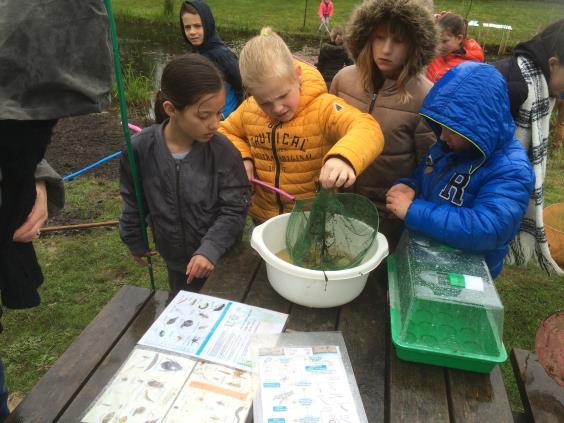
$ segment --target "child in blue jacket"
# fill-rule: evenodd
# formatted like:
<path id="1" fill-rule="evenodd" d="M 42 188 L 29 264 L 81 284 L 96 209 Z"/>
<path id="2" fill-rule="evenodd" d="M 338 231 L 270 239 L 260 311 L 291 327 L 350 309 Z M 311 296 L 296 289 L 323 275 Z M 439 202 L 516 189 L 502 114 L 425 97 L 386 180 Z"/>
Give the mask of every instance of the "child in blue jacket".
<path id="1" fill-rule="evenodd" d="M 484 255 L 492 277 L 498 276 L 502 269 L 509 242 L 513 239 L 518 230 L 534 185 L 534 175 L 526 152 L 514 135 L 514 124 L 510 113 L 506 83 L 500 73 L 490 65 L 466 61 L 450 71 L 434 85 L 423 103 L 420 114 L 425 117 L 437 136 L 437 140 L 411 178 L 400 179 L 387 193 L 387 208 L 399 218 L 405 221 L 406 227 L 455 248 Z"/>

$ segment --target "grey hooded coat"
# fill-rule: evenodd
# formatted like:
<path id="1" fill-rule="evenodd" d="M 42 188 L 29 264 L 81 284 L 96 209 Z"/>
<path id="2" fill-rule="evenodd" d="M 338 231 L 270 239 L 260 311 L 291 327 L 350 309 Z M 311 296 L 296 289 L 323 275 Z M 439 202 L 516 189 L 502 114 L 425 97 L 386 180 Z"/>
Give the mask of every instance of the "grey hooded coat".
<path id="1" fill-rule="evenodd" d="M 48 120 L 100 111 L 109 101 L 113 83 L 113 64 L 107 14 L 103 0 L 82 0 L 78 1 L 58 0 L 17 0 L 0 2 L 0 120 Z"/>

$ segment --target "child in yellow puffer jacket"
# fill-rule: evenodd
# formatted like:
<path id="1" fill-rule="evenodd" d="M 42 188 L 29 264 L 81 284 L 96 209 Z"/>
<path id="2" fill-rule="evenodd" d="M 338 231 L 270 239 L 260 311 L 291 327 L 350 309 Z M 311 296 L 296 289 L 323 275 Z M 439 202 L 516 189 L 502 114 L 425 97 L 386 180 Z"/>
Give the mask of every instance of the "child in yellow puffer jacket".
<path id="1" fill-rule="evenodd" d="M 358 175 L 366 169 L 382 151 L 384 143 L 382 132 L 378 123 L 368 114 L 359 111 L 334 95 L 328 94 L 323 77 L 313 66 L 294 60 L 284 41 L 269 28 L 263 28 L 260 35 L 248 41 L 241 52 L 239 62 L 243 84 L 250 96 L 221 125 L 219 131 L 228 137 L 241 153 L 249 180 L 255 178 L 271 184 L 301 199 L 314 196 L 317 178 L 324 188 L 352 186 Z M 291 210 L 293 203 L 276 193 L 256 185 L 249 214 L 256 220 L 262 221 Z"/>

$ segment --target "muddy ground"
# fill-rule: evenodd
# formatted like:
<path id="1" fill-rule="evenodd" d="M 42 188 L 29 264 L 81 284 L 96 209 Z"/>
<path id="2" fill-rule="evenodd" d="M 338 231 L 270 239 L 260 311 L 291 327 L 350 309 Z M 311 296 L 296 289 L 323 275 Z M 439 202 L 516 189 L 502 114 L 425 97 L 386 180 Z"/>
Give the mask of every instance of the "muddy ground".
<path id="1" fill-rule="evenodd" d="M 125 148 L 124 138 L 120 123 L 119 112 L 115 110 L 97 114 L 60 119 L 55 129 L 52 141 L 47 150 L 46 158 L 55 169 L 63 176 L 67 175 L 83 168 L 115 152 Z M 119 157 L 114 159 L 91 170 L 86 174 L 93 176 L 110 179 L 118 177 L 119 169 Z M 316 62 L 318 52 L 317 48 L 305 46 L 294 53 L 297 57 L 311 64 Z M 142 126 L 152 123 L 139 111 L 130 111 L 130 122 Z"/>
<path id="2" fill-rule="evenodd" d="M 108 111 L 103 113 L 60 119 L 55 128 L 51 143 L 47 148 L 46 158 L 56 171 L 64 176 L 79 170 L 109 155 L 125 148 L 124 137 L 120 123 L 119 113 L 115 111 Z M 117 178 L 119 170 L 119 158 L 115 158 L 87 172 L 88 175 L 109 179 Z M 141 126 L 148 123 L 139 118 L 131 122 Z"/>

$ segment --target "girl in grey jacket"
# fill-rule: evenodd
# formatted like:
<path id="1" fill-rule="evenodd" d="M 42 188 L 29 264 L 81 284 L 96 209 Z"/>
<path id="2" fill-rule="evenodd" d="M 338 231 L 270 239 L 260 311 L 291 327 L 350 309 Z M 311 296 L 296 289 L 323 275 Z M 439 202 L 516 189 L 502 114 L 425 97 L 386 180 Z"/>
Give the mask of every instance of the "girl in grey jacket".
<path id="1" fill-rule="evenodd" d="M 228 139 L 216 132 L 225 100 L 225 91 L 220 73 L 209 60 L 199 55 L 189 54 L 172 60 L 164 69 L 155 104 L 157 123 L 133 137 L 133 149 L 136 156 L 148 222 L 152 229 L 157 249 L 167 264 L 171 294 L 181 289 L 198 291 L 211 273 L 219 259 L 241 236 L 250 199 L 250 188 L 240 154 Z M 121 164 L 121 183 L 120 190 L 123 200 L 123 207 L 120 219 L 120 236 L 138 262 L 150 252 L 143 240 L 128 159 L 123 156 Z"/>

